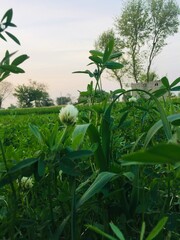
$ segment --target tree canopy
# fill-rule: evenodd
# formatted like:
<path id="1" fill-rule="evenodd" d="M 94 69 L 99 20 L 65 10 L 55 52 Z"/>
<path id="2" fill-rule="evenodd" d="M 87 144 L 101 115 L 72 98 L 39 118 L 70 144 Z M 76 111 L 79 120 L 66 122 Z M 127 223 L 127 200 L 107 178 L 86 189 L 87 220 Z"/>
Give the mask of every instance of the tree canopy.
<path id="1" fill-rule="evenodd" d="M 48 92 L 46 91 L 46 87 L 44 84 L 38 83 L 34 81 L 30 81 L 30 84 L 28 85 L 20 85 L 15 88 L 14 96 L 17 97 L 18 101 L 20 107 L 29 107 L 36 106 L 34 107 L 45 106 L 49 106 L 53 105 L 53 101 L 54 100 L 50 99 Z"/>
<path id="2" fill-rule="evenodd" d="M 180 9 L 177 3 L 173 0 L 130 0 L 126 2 L 126 3 L 121 13 L 115 20 L 114 25 L 114 29 L 108 30 L 103 32 L 98 38 L 95 42 L 96 49 L 101 49 L 105 47 L 105 43 L 113 37 L 115 41 L 115 47 L 124 52 L 123 57 L 125 61 L 129 63 L 127 68 L 128 74 L 135 82 L 139 82 L 143 79 L 148 82 L 152 80 L 152 72 L 151 68 L 155 57 L 161 52 L 163 48 L 167 43 L 167 38 L 173 35 L 178 32 L 179 20 Z M 123 75 L 123 68 L 119 72 L 115 71 L 114 77 L 118 80 L 118 76 Z M 147 76 L 142 78 L 142 75 L 146 75 Z M 127 66 L 126 64 L 123 65 Z"/>

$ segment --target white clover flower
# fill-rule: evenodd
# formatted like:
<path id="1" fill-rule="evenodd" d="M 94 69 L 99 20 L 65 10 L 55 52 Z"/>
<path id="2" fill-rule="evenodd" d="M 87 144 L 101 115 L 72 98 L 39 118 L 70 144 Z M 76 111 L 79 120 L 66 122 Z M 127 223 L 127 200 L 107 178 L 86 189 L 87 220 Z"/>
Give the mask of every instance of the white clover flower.
<path id="1" fill-rule="evenodd" d="M 29 189 L 33 187 L 33 179 L 30 177 L 22 177 L 20 181 L 21 186 L 23 187 L 21 188 L 28 189 Z"/>
<path id="2" fill-rule="evenodd" d="M 60 110 L 59 117 L 61 122 L 65 125 L 72 125 L 76 122 L 78 114 L 78 110 L 75 106 L 71 105 L 68 105 L 64 107 Z"/>
<path id="3" fill-rule="evenodd" d="M 137 98 L 132 96 L 133 97 L 129 98 L 129 102 L 136 102 L 137 100 Z"/>

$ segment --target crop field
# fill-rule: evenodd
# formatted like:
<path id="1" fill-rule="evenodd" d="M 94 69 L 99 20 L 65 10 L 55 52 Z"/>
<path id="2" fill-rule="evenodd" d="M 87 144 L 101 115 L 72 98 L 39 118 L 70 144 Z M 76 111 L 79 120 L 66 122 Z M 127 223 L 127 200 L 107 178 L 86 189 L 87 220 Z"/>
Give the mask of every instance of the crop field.
<path id="1" fill-rule="evenodd" d="M 170 129 L 165 125 L 163 130 L 164 119 L 154 102 L 141 99 L 135 102 L 114 103 L 113 107 L 108 103 L 101 103 L 90 106 L 78 106 L 78 117 L 71 122 L 67 122 L 67 113 L 69 105 L 64 107 L 63 118 L 59 114 L 60 107 L 8 110 L 3 110 L 0 114 L 1 135 L 0 176 L 0 239 L 71 239 L 72 234 L 79 239 L 100 239 L 104 236 L 109 239 L 118 239 L 114 235 L 122 239 L 138 239 L 142 236 L 158 236 L 158 240 L 169 236 L 173 239 L 179 239 L 179 212 L 180 194 L 179 183 L 180 175 L 179 116 L 180 108 L 179 99 L 159 103 L 165 111 L 164 116 L 171 124 Z M 73 114 L 75 107 L 70 105 L 69 113 Z M 168 130 L 172 133 L 171 139 L 167 139 Z"/>

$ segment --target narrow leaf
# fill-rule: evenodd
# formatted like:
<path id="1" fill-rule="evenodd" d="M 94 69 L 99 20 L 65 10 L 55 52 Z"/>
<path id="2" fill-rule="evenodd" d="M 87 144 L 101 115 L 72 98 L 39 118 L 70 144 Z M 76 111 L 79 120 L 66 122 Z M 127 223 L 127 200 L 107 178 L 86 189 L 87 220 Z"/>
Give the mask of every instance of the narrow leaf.
<path id="1" fill-rule="evenodd" d="M 100 229 L 95 226 L 90 225 L 86 225 L 88 228 L 97 233 L 101 235 L 102 236 L 106 237 L 106 239 L 113 240 L 117 240 L 117 239 L 106 233 Z"/>
<path id="2" fill-rule="evenodd" d="M 122 233 L 118 227 L 111 222 L 110 225 L 111 228 L 117 237 L 121 240 L 125 240 L 125 239 Z"/>
<path id="3" fill-rule="evenodd" d="M 101 57 L 103 57 L 103 53 L 97 50 L 91 50 L 89 51 L 91 55 Z"/>
<path id="4" fill-rule="evenodd" d="M 145 222 L 143 221 L 141 229 L 140 238 L 140 240 L 143 240 L 144 239 L 145 229 Z"/>
<path id="5" fill-rule="evenodd" d="M 11 72 L 16 74 L 20 73 L 24 73 L 25 71 L 22 69 L 16 66 L 10 65 L 1 65 L 0 68 L 4 69 L 2 70 L 7 70 Z"/>
<path id="6" fill-rule="evenodd" d="M 129 154 L 123 156 L 122 159 L 123 165 L 142 164 L 175 164 L 179 162 L 180 162 L 180 146 L 175 144 L 159 144 L 147 150 L 143 151 L 143 150 Z"/>
<path id="7" fill-rule="evenodd" d="M 32 124 L 29 124 L 29 127 L 31 131 L 38 140 L 40 144 L 43 144 L 44 143 L 43 138 L 40 132 L 38 127 Z"/>
<path id="8" fill-rule="evenodd" d="M 97 177 L 95 180 L 83 195 L 79 200 L 76 205 L 77 210 L 79 208 L 87 201 L 93 196 L 97 193 L 101 191 L 101 190 L 113 177 L 118 176 L 114 173 L 108 172 L 101 172 Z"/>
<path id="9" fill-rule="evenodd" d="M 75 150 L 79 148 L 83 142 L 84 140 L 85 135 L 90 124 L 83 124 L 81 125 L 76 125 L 76 126 L 72 134 L 72 144 L 74 150 L 75 148 Z"/>
<path id="10" fill-rule="evenodd" d="M 112 38 L 107 45 L 104 52 L 103 57 L 103 63 L 106 63 L 108 61 L 113 50 L 114 45 L 114 41 Z"/>
<path id="11" fill-rule="evenodd" d="M 7 41 L 5 37 L 0 33 L 0 38 L 4 40 L 5 41 Z"/>
<path id="12" fill-rule="evenodd" d="M 6 31 L 4 32 L 15 42 L 19 45 L 20 45 L 20 41 L 12 34 Z"/>
<path id="13" fill-rule="evenodd" d="M 180 83 L 180 77 L 178 78 L 172 82 L 172 84 L 170 86 L 171 88 L 175 86 L 179 83 Z"/>
<path id="14" fill-rule="evenodd" d="M 163 128 L 163 124 L 162 120 L 160 120 L 154 124 L 149 130 L 146 136 L 144 143 L 144 147 L 145 149 L 153 137 L 162 126 Z M 179 120 L 180 118 L 180 114 L 174 114 L 169 116 L 168 115 L 167 120 L 172 123 L 175 121 Z"/>
<path id="15" fill-rule="evenodd" d="M 121 57 L 122 55 L 122 53 L 121 52 L 117 52 L 112 54 L 111 53 L 110 60 Z"/>
<path id="16" fill-rule="evenodd" d="M 13 14 L 13 9 L 9 9 L 4 15 L 1 21 L 2 23 L 5 18 L 6 18 L 6 22 L 11 22 Z"/>
<path id="17" fill-rule="evenodd" d="M 168 219 L 168 217 L 165 217 L 161 219 L 153 229 L 150 233 L 146 239 L 147 240 L 151 240 L 155 238 L 163 228 L 165 225 Z"/>
<path id="18" fill-rule="evenodd" d="M 110 69 L 120 69 L 124 66 L 123 65 L 117 62 L 107 62 L 103 65 L 107 68 Z"/>
<path id="19" fill-rule="evenodd" d="M 16 66 L 22 63 L 29 58 L 28 56 L 24 54 L 25 55 L 22 55 L 13 60 L 13 62 L 11 64 Z"/>
<path id="20" fill-rule="evenodd" d="M 82 73 L 87 74 L 91 77 L 94 77 L 94 74 L 88 70 L 84 70 L 86 71 L 76 71 L 71 73 Z"/>
<path id="21" fill-rule="evenodd" d="M 98 64 L 102 64 L 102 62 L 103 62 L 101 58 L 97 56 L 91 56 L 88 58 L 94 62 L 94 63 Z"/>

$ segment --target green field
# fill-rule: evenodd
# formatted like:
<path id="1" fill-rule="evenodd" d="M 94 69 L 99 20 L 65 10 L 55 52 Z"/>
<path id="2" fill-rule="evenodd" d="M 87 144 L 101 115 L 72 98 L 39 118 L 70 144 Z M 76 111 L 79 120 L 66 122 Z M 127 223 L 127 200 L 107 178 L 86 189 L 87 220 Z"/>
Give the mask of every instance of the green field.
<path id="1" fill-rule="evenodd" d="M 90 106 L 77 106 L 79 111 L 78 119 L 75 125 L 64 126 L 58 117 L 60 107 L 7 110 L 0 111 L 1 138 L 0 175 L 0 239 L 71 239 L 71 236 L 75 236 L 79 239 L 101 239 L 101 235 L 108 234 L 107 239 L 117 239 L 113 232 L 119 237 L 122 233 L 125 239 L 138 239 L 142 236 L 159 236 L 155 239 L 164 239 L 169 235 L 173 239 L 179 239 L 179 215 L 180 191 L 179 187 L 180 171 L 179 121 L 180 115 L 179 99 L 173 102 L 161 102 L 160 107 L 151 101 L 147 102 L 141 99 L 136 102 L 116 103 L 110 110 L 109 103 L 101 103 Z M 173 116 L 167 119 L 172 123 L 169 129 L 166 116 L 159 110 L 166 109 L 166 114 Z M 163 123 L 156 124 L 161 118 Z M 167 135 L 172 133 L 170 141 Z"/>

